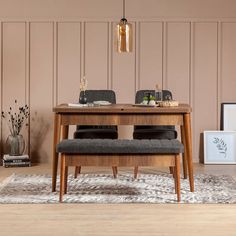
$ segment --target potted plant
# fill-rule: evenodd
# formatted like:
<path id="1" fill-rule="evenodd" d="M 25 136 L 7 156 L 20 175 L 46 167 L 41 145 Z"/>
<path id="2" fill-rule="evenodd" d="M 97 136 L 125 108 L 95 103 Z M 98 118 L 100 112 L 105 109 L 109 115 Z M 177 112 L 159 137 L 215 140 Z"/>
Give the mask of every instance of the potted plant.
<path id="1" fill-rule="evenodd" d="M 151 95 L 150 96 L 149 105 L 153 105 L 152 106 L 156 104 L 155 99 L 156 99 L 155 96 Z"/>
<path id="2" fill-rule="evenodd" d="M 2 117 L 6 122 L 9 128 L 10 134 L 7 139 L 6 144 L 9 155 L 13 156 L 17 156 L 22 155 L 25 149 L 25 142 L 23 136 L 20 134 L 21 130 L 28 118 L 30 113 L 29 111 L 29 107 L 27 105 L 20 107 L 18 106 L 17 101 L 16 99 L 14 108 L 10 107 L 8 112 L 6 112 L 2 111 Z"/>
<path id="3" fill-rule="evenodd" d="M 147 93 L 149 94 L 143 97 L 143 101 L 142 104 L 147 105 L 155 105 L 155 96 L 154 96 L 149 93 Z"/>

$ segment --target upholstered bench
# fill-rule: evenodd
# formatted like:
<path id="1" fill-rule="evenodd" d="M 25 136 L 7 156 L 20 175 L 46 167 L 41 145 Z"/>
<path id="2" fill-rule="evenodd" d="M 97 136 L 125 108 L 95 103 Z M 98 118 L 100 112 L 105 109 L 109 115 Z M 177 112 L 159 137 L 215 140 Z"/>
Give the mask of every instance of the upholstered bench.
<path id="1" fill-rule="evenodd" d="M 131 167 L 136 166 L 147 166 L 172 167 L 174 171 L 175 186 L 175 190 L 177 194 L 177 200 L 180 201 L 180 153 L 182 153 L 184 149 L 182 144 L 177 140 L 125 140 L 117 139 L 119 140 L 101 139 L 70 139 L 66 140 L 62 140 L 57 146 L 57 152 L 61 153 L 61 162 L 60 185 L 60 203 L 63 199 L 63 195 L 67 192 L 67 185 L 68 167 L 71 166 L 129 166 Z"/>

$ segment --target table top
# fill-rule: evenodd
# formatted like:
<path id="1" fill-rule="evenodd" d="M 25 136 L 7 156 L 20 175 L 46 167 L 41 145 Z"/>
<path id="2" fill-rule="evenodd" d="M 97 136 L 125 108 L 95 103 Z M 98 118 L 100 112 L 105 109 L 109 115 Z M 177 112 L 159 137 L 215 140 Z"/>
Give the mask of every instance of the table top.
<path id="1" fill-rule="evenodd" d="M 70 106 L 67 104 L 62 104 L 53 108 L 53 112 L 58 113 L 105 113 L 109 114 L 116 113 L 146 113 L 166 113 L 164 114 L 173 113 L 190 113 L 191 109 L 190 105 L 186 104 L 179 104 L 179 106 L 173 107 L 145 107 L 135 106 L 131 104 L 114 104 L 105 106 L 85 107 L 78 107 Z"/>

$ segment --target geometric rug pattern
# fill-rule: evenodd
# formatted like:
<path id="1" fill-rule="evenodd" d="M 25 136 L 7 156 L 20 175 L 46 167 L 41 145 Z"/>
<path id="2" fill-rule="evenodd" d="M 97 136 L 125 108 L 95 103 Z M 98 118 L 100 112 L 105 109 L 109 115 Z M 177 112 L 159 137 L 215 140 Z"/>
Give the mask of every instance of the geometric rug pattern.
<path id="1" fill-rule="evenodd" d="M 76 180 L 71 174 L 68 178 L 68 194 L 64 195 L 63 202 L 68 203 L 177 203 L 176 196 L 174 192 L 174 183 L 172 175 L 163 173 L 155 174 L 139 174 L 138 179 L 134 179 L 132 174 L 118 174 L 117 180 L 110 174 L 80 174 Z M 59 203 L 59 185 L 57 185 L 57 192 L 51 193 L 51 175 L 19 175 L 13 174 L 0 184 L 0 203 L 10 204 L 11 203 Z M 181 203 L 236 203 L 236 182 L 233 177 L 226 175 L 220 175 L 198 174 L 194 176 L 195 188 L 195 193 L 189 192 L 189 181 L 181 178 Z M 59 183 L 59 176 L 56 182 Z"/>

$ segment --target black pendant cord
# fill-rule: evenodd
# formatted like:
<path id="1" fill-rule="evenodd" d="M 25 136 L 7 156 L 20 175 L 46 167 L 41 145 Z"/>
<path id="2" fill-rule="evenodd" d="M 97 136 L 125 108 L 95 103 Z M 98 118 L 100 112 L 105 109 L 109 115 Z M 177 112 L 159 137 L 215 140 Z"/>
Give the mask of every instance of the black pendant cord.
<path id="1" fill-rule="evenodd" d="M 125 19 L 125 0 L 123 0 L 123 19 Z"/>

